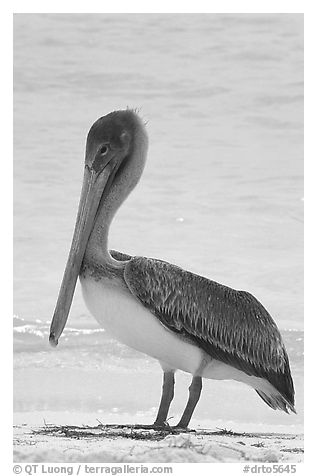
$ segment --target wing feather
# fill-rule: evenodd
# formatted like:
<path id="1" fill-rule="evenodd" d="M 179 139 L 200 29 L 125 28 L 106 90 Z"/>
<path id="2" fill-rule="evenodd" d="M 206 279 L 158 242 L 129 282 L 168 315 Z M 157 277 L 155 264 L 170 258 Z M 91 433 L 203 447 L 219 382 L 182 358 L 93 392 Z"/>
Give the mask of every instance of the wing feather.
<path id="1" fill-rule="evenodd" d="M 126 265 L 124 275 L 125 280 L 131 292 L 168 328 L 187 337 L 207 352 L 211 357 L 233 366 L 250 375 L 266 378 L 286 399 L 292 407 L 294 403 L 294 389 L 287 354 L 279 331 L 271 316 L 259 301 L 250 292 L 238 291 L 187 271 L 163 261 L 141 257 L 134 257 Z"/>

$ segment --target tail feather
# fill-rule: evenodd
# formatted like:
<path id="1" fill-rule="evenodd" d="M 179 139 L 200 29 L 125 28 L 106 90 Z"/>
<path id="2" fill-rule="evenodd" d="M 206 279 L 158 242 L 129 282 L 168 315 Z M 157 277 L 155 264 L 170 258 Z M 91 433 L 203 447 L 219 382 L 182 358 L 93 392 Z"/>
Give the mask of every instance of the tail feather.
<path id="1" fill-rule="evenodd" d="M 277 391 L 269 392 L 265 392 L 262 390 L 255 389 L 258 394 L 268 406 L 275 410 L 278 409 L 283 411 L 289 414 L 289 410 L 296 414 L 296 411 L 293 403 L 288 400 Z"/>
<path id="2" fill-rule="evenodd" d="M 288 356 L 285 348 L 284 347 L 283 352 L 284 368 L 282 372 L 271 371 L 267 373 L 267 379 L 271 384 L 274 388 L 276 392 L 274 392 L 274 398 L 277 391 L 279 395 L 279 400 L 284 401 L 290 409 L 294 408 L 294 398 L 295 394 L 293 381 L 292 378 L 291 373 Z M 280 408 L 278 404 L 276 408 Z M 272 391 L 268 393 L 271 395 Z M 265 395 L 268 395 L 267 391 Z"/>
<path id="3" fill-rule="evenodd" d="M 285 348 L 283 348 L 283 353 L 284 367 L 283 372 L 270 371 L 265 375 L 270 385 L 269 387 L 264 386 L 254 387 L 259 396 L 263 399 L 266 404 L 275 410 L 278 409 L 288 413 L 290 411 L 296 414 L 294 398 L 295 396 L 294 386 L 290 368 L 288 356 Z"/>

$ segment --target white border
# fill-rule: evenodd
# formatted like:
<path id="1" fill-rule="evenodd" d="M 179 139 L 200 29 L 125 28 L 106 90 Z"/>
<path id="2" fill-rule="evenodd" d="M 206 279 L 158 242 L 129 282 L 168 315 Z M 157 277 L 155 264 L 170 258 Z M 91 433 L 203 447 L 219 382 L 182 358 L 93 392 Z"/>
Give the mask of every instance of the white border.
<path id="1" fill-rule="evenodd" d="M 315 112 L 312 108 L 316 105 L 316 89 L 317 79 L 315 70 L 316 58 L 315 46 L 317 42 L 316 35 L 316 13 L 313 1 L 230 1 L 208 2 L 196 0 L 190 4 L 178 1 L 142 2 L 138 1 L 114 2 L 98 1 L 80 2 L 58 1 L 16 1 L 1 7 L 0 25 L 1 61 L 1 132 L 1 198 L 1 248 L 2 254 L 0 279 L 2 303 L 1 316 L 1 363 L 7 365 L 5 370 L 1 365 L 2 397 L 2 451 L 6 457 L 3 463 L 9 469 L 3 474 L 11 474 L 12 451 L 11 447 L 12 421 L 12 380 L 12 342 L 10 338 L 12 331 L 11 326 L 12 318 L 12 189 L 12 91 L 12 13 L 40 13 L 69 12 L 74 13 L 115 12 L 136 13 L 140 12 L 159 13 L 178 12 L 251 13 L 305 13 L 305 168 L 305 307 L 306 311 L 305 326 L 305 413 L 306 417 L 305 444 L 305 468 L 309 474 L 316 454 L 314 424 L 316 416 L 315 409 L 316 389 L 316 358 L 315 354 L 316 326 L 317 317 L 315 300 L 317 279 L 316 274 L 317 213 L 316 180 L 317 158 L 315 140 L 317 134 Z M 194 470 L 199 471 L 196 465 Z"/>

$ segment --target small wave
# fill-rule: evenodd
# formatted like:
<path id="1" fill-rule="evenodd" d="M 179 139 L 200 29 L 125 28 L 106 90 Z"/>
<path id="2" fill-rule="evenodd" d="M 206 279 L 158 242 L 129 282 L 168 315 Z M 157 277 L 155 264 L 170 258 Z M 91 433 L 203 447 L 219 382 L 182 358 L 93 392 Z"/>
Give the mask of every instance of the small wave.
<path id="1" fill-rule="evenodd" d="M 90 335 L 98 333 L 103 333 L 105 332 L 104 329 L 91 329 L 71 328 L 67 328 L 66 332 L 72 333 L 75 335 Z"/>
<path id="2" fill-rule="evenodd" d="M 89 354 L 91 361 L 103 359 L 106 355 L 116 357 L 120 359 L 139 358 L 144 358 L 143 355 L 125 346 L 108 336 L 105 330 L 100 328 L 74 327 L 66 327 L 60 339 L 60 343 L 58 350 L 63 353 L 63 359 L 69 360 L 72 359 L 73 352 L 76 348 L 77 359 L 79 354 L 85 356 L 87 366 L 87 357 Z M 50 322 L 45 322 L 40 320 L 30 321 L 14 316 L 13 341 L 15 354 L 28 353 L 30 359 L 40 359 L 42 366 L 44 356 L 35 358 L 34 354 L 47 353 L 51 355 L 52 349 L 49 344 L 49 336 Z M 21 365 L 25 362 L 26 357 L 24 354 Z"/>
<path id="3" fill-rule="evenodd" d="M 24 319 L 19 317 L 20 316 L 14 315 L 13 316 L 13 324 L 14 328 L 16 326 L 24 325 L 25 323 Z"/>
<path id="4" fill-rule="evenodd" d="M 49 349 L 48 339 L 49 333 L 49 327 L 50 323 L 44 322 L 38 319 L 34 321 L 28 321 L 15 315 L 13 318 L 13 332 L 14 352 L 30 351 L 41 351 Z M 61 338 L 61 342 L 66 342 L 68 346 L 86 346 L 97 345 L 102 338 L 104 344 L 105 334 L 105 330 L 97 328 L 92 329 L 88 328 L 81 328 L 69 327 L 65 329 Z"/>
<path id="5" fill-rule="evenodd" d="M 44 338 L 45 332 L 42 331 L 36 328 L 36 326 L 28 325 L 23 325 L 14 328 L 14 333 L 27 334 L 32 334 L 38 337 Z"/>

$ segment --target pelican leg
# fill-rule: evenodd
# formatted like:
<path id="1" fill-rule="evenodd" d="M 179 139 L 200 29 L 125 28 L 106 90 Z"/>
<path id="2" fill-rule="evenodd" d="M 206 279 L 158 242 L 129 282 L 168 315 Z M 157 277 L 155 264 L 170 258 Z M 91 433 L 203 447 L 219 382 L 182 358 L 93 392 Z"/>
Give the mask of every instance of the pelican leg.
<path id="1" fill-rule="evenodd" d="M 193 376 L 191 384 L 189 388 L 189 398 L 186 407 L 182 416 L 176 428 L 180 428 L 185 429 L 187 428 L 193 413 L 201 394 L 202 386 L 202 378 L 199 376 Z"/>
<path id="2" fill-rule="evenodd" d="M 169 409 L 171 403 L 174 396 L 174 385 L 175 381 L 174 376 L 174 370 L 167 370 L 169 371 L 164 371 L 163 378 L 162 395 L 158 412 L 154 425 L 160 427 L 164 427 L 168 426 L 166 422 Z"/>

